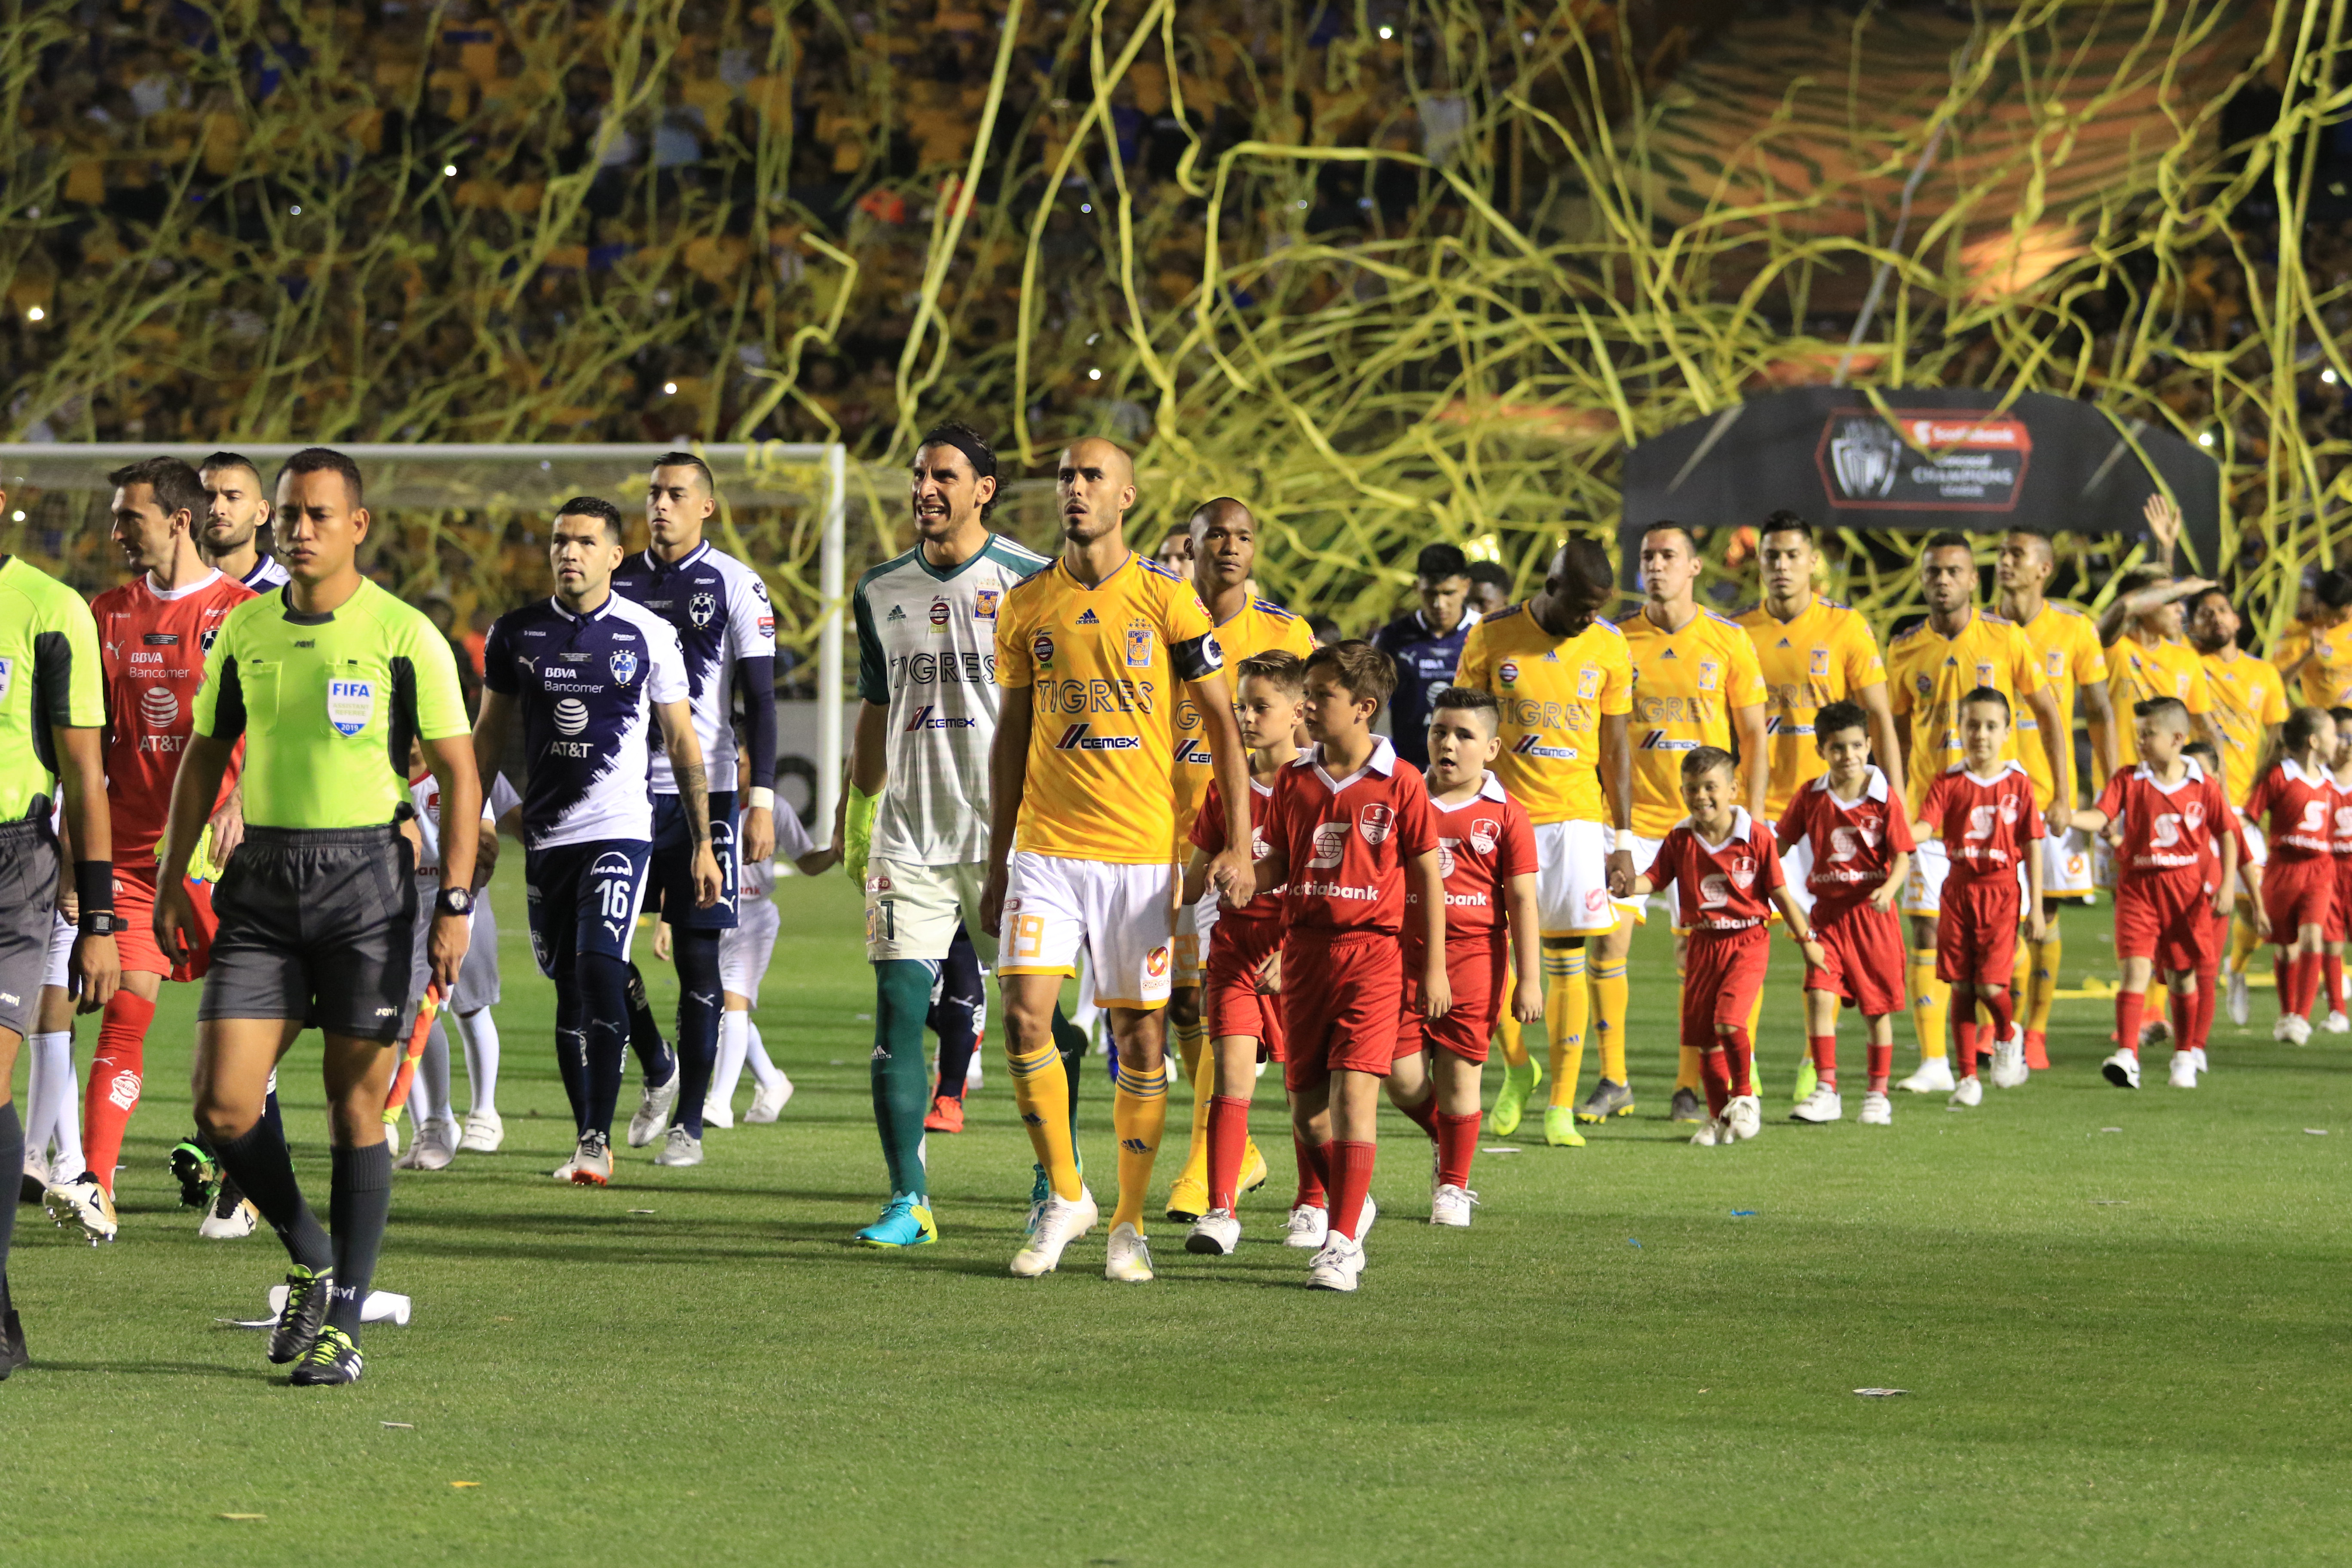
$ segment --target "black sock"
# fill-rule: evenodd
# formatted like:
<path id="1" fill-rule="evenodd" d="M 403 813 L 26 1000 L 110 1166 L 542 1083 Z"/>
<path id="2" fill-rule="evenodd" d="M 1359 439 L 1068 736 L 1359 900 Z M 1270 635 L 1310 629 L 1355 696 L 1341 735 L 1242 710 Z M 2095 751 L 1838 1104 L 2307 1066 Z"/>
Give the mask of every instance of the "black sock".
<path id="1" fill-rule="evenodd" d="M 929 1009 L 926 1023 L 940 1039 L 936 1094 L 961 1100 L 972 1057 L 977 1047 L 978 1030 L 984 1015 L 984 993 L 977 955 L 961 928 L 941 964 L 937 1001 Z"/>
<path id="2" fill-rule="evenodd" d="M 7 1173 L 12 1183 L 24 1167 L 24 1135 L 21 1121 L 12 1100 L 0 1107 L 0 1172 Z M 5 1279 L 16 1209 L 14 1191 L 0 1194 L 7 1201 L 0 1202 L 0 1312 L 5 1312 L 8 1303 Z"/>
<path id="3" fill-rule="evenodd" d="M 556 1056 L 563 1087 L 574 1119 L 575 1137 L 588 1129 L 590 1096 L 583 1001 L 579 985 L 558 988 L 556 1010 Z M 579 965 L 575 959 L 575 983 Z"/>
<path id="4" fill-rule="evenodd" d="M 332 1244 L 302 1197 L 284 1138 L 264 1118 L 240 1138 L 213 1138 L 213 1147 L 222 1167 L 280 1238 L 294 1263 L 315 1271 L 330 1268 L 335 1260 Z"/>
<path id="5" fill-rule="evenodd" d="M 582 1131 L 601 1131 L 610 1138 L 627 1057 L 627 991 L 633 972 L 618 959 L 604 953 L 581 952 L 575 960 L 576 1003 L 581 1052 Z"/>
<path id="6" fill-rule="evenodd" d="M 392 1189 L 392 1161 L 388 1143 L 381 1142 L 362 1148 L 334 1147 L 331 1151 L 331 1220 L 334 1278 L 325 1321 L 356 1339 L 361 1328 L 362 1309 L 387 1227 Z"/>
<path id="7" fill-rule="evenodd" d="M 278 1095 L 274 1089 L 267 1092 L 261 1124 L 290 1150 L 290 1143 L 287 1140 Z"/>
<path id="8" fill-rule="evenodd" d="M 1052 1016 L 1051 1028 L 1056 1049 L 1060 1056 L 1067 1082 L 1071 1128 L 1074 1139 L 1076 1131 L 1080 1085 L 1084 1062 L 1089 1045 L 1087 1034 L 1069 1020 L 1057 1004 Z"/>
<path id="9" fill-rule="evenodd" d="M 719 931 L 673 929 L 673 950 L 680 988 L 676 1052 L 679 1065 L 680 1089 L 671 1121 L 698 1139 L 703 1131 L 702 1114 L 716 1065 L 719 1028 L 722 1012 L 722 988 L 719 962 Z"/>
<path id="10" fill-rule="evenodd" d="M 667 1082 L 677 1068 L 677 1057 L 661 1035 L 650 1007 L 641 973 L 633 961 L 626 965 L 625 1005 L 629 1024 L 629 1042 L 637 1058 L 646 1083 L 657 1085 Z"/>

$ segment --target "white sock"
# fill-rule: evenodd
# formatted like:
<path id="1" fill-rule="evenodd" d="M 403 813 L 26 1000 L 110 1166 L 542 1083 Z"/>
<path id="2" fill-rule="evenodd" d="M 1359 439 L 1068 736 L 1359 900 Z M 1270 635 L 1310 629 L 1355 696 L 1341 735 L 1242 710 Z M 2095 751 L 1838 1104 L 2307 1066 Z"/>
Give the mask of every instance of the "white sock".
<path id="1" fill-rule="evenodd" d="M 771 1088 L 786 1076 L 773 1063 L 766 1051 L 759 1030 L 749 1013 L 739 1016 L 743 1019 L 742 1035 L 746 1062 L 757 1084 L 762 1089 Z"/>
<path id="2" fill-rule="evenodd" d="M 1069 1016 L 1071 1022 L 1090 1034 L 1101 1012 L 1095 1002 L 1096 993 L 1090 962 L 1081 961 L 1078 990 L 1075 1006 Z"/>
<path id="3" fill-rule="evenodd" d="M 57 1146 L 56 1164 L 69 1164 L 75 1175 L 83 1168 L 79 1121 L 79 1100 L 71 1031 L 37 1033 L 27 1037 L 30 1052 L 27 1110 L 23 1134 L 26 1151 L 46 1160 L 47 1147 L 53 1141 Z"/>
<path id="4" fill-rule="evenodd" d="M 709 1102 L 730 1109 L 746 1063 L 748 1013 L 728 1009 L 721 1014 L 718 1054 L 709 1095 Z"/>
<path id="5" fill-rule="evenodd" d="M 500 1056 L 500 1037 L 490 1010 L 485 1006 L 470 1014 L 457 1016 L 457 1024 L 463 1038 L 467 1070 L 471 1089 L 471 1110 L 496 1112 L 496 1091 Z"/>
<path id="6" fill-rule="evenodd" d="M 450 1054 L 447 1035 L 437 1016 L 430 1030 L 412 1081 L 409 1106 L 415 1128 L 421 1130 L 426 1123 L 450 1118 Z"/>

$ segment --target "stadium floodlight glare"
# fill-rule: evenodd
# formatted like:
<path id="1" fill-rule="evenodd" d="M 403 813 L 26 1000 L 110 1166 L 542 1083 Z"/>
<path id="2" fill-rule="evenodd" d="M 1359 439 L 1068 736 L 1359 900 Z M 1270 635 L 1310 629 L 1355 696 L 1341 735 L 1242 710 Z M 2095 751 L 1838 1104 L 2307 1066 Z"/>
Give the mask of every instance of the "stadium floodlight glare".
<path id="1" fill-rule="evenodd" d="M 839 444 L 684 443 L 489 444 L 420 443 L 341 443 L 335 447 L 362 466 L 370 507 L 544 512 L 576 493 L 604 494 L 625 502 L 641 495 L 654 459 L 678 446 L 691 447 L 710 466 L 728 506 L 747 509 L 821 502 L 822 517 L 818 565 L 818 768 L 814 789 L 818 831 L 828 835 L 842 772 L 847 488 L 847 449 Z M 310 443 L 250 443 L 226 439 L 203 443 L 0 443 L 0 488 L 17 500 L 30 490 L 104 494 L 110 471 L 143 458 L 174 455 L 194 465 L 216 449 L 233 448 L 268 468 Z M 820 482 L 807 482 L 813 468 Z"/>

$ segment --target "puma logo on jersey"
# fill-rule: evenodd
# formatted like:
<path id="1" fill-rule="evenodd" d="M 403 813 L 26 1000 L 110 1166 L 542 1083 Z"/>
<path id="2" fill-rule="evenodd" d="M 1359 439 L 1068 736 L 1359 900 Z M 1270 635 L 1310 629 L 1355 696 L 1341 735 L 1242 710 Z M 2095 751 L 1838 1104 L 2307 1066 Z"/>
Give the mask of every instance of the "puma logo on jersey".
<path id="1" fill-rule="evenodd" d="M 1069 725 L 1056 742 L 1056 749 L 1100 752 L 1119 752 L 1139 750 L 1143 744 L 1140 737 L 1133 735 L 1096 736 L 1090 733 L 1091 725 L 1085 721 Z"/>

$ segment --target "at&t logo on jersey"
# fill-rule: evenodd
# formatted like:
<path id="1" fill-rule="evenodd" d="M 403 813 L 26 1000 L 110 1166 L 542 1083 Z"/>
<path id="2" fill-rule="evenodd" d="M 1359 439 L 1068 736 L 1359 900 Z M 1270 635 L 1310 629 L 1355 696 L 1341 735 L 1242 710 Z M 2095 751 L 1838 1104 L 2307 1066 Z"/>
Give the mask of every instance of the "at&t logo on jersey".
<path id="1" fill-rule="evenodd" d="M 564 698 L 555 703 L 552 712 L 552 720 L 559 732 L 568 737 L 577 736 L 585 731 L 589 721 L 589 713 L 585 703 L 576 698 Z"/>
<path id="2" fill-rule="evenodd" d="M 969 717 L 936 715 L 936 705 L 925 704 L 916 711 L 906 727 L 906 732 L 931 731 L 976 728 L 978 721 Z"/>
<path id="3" fill-rule="evenodd" d="M 1141 737 L 1134 735 L 1093 735 L 1090 724 L 1082 721 L 1068 726 L 1056 742 L 1056 749 L 1093 752 L 1124 752 L 1139 750 L 1142 745 Z"/>
<path id="4" fill-rule="evenodd" d="M 152 729 L 163 729 L 173 724 L 179 717 L 180 706 L 176 698 L 167 688 L 159 685 L 147 687 L 141 698 L 139 706 L 142 719 Z"/>
<path id="5" fill-rule="evenodd" d="M 1548 746 L 1543 744 L 1540 733 L 1532 731 L 1523 736 L 1511 749 L 1517 754 L 1548 760 L 1573 760 L 1580 754 L 1574 746 Z"/>

